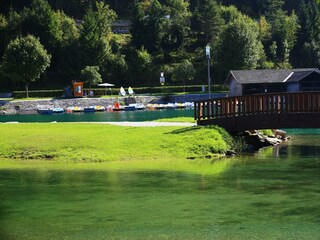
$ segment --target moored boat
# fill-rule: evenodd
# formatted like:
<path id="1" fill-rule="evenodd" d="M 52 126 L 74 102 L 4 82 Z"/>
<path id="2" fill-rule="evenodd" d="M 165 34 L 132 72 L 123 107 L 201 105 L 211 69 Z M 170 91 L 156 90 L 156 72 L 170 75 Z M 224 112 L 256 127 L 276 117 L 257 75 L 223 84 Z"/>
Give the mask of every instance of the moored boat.
<path id="1" fill-rule="evenodd" d="M 132 105 L 126 105 L 128 106 L 124 106 L 125 111 L 135 111 L 136 109 L 136 107 Z"/>
<path id="2" fill-rule="evenodd" d="M 121 105 L 121 104 L 117 102 L 115 102 L 112 107 L 112 111 L 123 111 L 126 109 L 122 106 Z"/>
<path id="3" fill-rule="evenodd" d="M 88 106 L 90 107 L 84 107 L 83 111 L 87 113 L 91 112 L 95 112 L 95 108 L 92 106 Z"/>
<path id="4" fill-rule="evenodd" d="M 136 110 L 144 110 L 145 109 L 145 105 L 143 104 L 137 103 L 133 103 L 135 104 L 129 104 L 129 106 L 134 106 Z"/>
<path id="5" fill-rule="evenodd" d="M 53 113 L 53 109 L 51 108 L 41 108 L 37 109 L 37 112 L 40 114 L 52 114 Z"/>
<path id="6" fill-rule="evenodd" d="M 64 111 L 64 109 L 59 107 L 55 108 L 52 109 L 53 113 L 63 113 Z"/>
<path id="7" fill-rule="evenodd" d="M 176 108 L 175 104 L 171 103 L 167 103 L 166 105 L 165 103 L 165 108 L 169 110 L 174 109 Z"/>
<path id="8" fill-rule="evenodd" d="M 95 111 L 105 111 L 106 110 L 104 106 L 94 106 Z"/>
<path id="9" fill-rule="evenodd" d="M 174 104 L 177 109 L 179 109 L 186 108 L 186 104 L 184 103 L 176 103 Z"/>
<path id="10" fill-rule="evenodd" d="M 73 106 L 72 112 L 76 112 L 75 113 L 79 112 L 83 112 L 85 110 L 81 107 L 75 106 L 74 108 Z"/>

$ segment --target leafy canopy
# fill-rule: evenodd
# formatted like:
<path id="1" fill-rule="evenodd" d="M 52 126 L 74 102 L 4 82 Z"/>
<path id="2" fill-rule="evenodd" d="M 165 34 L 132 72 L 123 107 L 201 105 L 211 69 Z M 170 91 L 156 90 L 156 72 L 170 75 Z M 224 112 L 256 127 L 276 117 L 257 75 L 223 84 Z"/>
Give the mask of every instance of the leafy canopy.
<path id="1" fill-rule="evenodd" d="M 37 80 L 50 64 L 51 55 L 47 53 L 47 52 L 41 44 L 38 39 L 31 35 L 27 35 L 26 37 L 21 37 L 11 41 L 5 50 L 3 57 L 3 68 L 7 76 L 9 76 L 12 80 L 17 81 L 23 81 L 27 83 L 33 82 Z"/>
<path id="2" fill-rule="evenodd" d="M 47 53 L 47 52 L 41 44 L 38 39 L 31 35 L 27 35 L 26 37 L 21 37 L 11 41 L 5 50 L 3 57 L 3 65 L 2 65 L 5 76 L 6 75 L 14 81 L 21 82 L 25 82 L 26 86 L 26 94 L 28 98 L 28 84 L 35 81 L 40 78 L 41 73 L 43 73 L 50 64 L 51 59 L 51 55 Z"/>
<path id="3" fill-rule="evenodd" d="M 93 85 L 97 85 L 97 84 L 102 82 L 102 80 L 101 76 L 99 72 L 99 67 L 97 66 L 87 66 L 81 71 L 80 80 L 82 81 L 90 84 L 90 88 L 92 84 Z"/>

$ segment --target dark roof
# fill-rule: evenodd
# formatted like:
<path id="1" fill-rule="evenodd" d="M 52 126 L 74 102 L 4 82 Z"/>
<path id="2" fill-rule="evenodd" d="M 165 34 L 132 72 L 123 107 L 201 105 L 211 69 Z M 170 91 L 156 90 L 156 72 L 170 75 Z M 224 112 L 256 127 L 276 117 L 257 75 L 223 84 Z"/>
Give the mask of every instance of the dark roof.
<path id="1" fill-rule="evenodd" d="M 303 69 L 294 69 L 260 70 L 234 70 L 230 71 L 226 80 L 226 83 L 230 83 L 231 79 L 233 78 L 238 82 L 236 83 L 244 84 L 267 83 L 274 83 L 293 82 L 297 82 L 314 72 L 320 73 L 319 69 L 315 68 L 305 68 Z"/>

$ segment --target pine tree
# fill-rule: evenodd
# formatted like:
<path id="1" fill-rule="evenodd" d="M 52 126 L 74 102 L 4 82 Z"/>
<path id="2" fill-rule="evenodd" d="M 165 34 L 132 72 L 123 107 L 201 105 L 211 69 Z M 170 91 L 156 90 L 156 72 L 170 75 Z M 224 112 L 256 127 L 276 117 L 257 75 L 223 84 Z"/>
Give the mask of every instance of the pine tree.
<path id="1" fill-rule="evenodd" d="M 194 14 L 193 21 L 193 31 L 197 32 L 198 38 L 198 46 L 204 46 L 209 43 L 217 41 L 218 38 L 224 24 L 224 21 L 221 15 L 221 8 L 219 4 L 214 0 L 204 0 L 197 6 Z"/>

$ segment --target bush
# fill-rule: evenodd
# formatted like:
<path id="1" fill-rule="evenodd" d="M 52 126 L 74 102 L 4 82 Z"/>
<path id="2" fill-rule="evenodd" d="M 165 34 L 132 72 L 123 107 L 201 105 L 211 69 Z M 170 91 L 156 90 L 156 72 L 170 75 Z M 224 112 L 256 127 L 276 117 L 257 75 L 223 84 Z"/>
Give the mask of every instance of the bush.
<path id="1" fill-rule="evenodd" d="M 64 93 L 64 90 L 32 90 L 34 91 L 29 91 L 29 97 L 34 98 L 50 97 L 55 98 L 61 97 Z M 13 91 L 13 97 L 17 99 L 21 98 L 25 98 L 26 96 L 26 92 L 24 91 Z"/>

